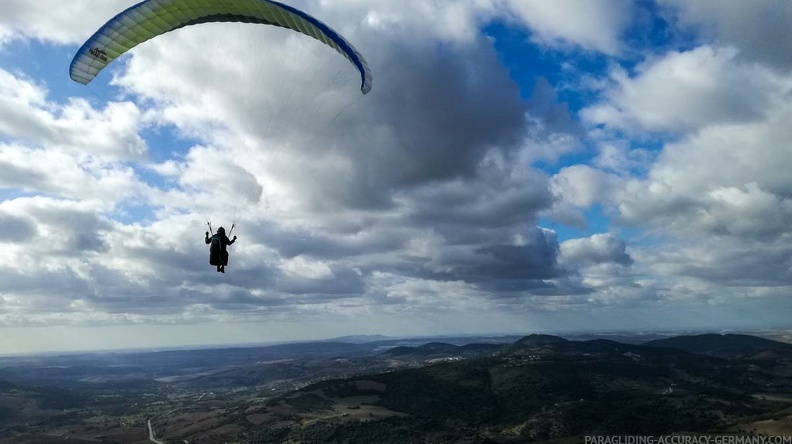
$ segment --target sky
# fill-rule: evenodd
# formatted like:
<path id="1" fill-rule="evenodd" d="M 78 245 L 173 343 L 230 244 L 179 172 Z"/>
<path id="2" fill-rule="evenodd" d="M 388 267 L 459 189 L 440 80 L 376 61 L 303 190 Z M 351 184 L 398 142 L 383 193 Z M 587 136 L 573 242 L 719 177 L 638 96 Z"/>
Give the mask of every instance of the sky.
<path id="1" fill-rule="evenodd" d="M 792 69 L 792 3 L 772 0 L 652 0 L 285 0 L 335 28 L 365 56 L 373 73 L 373 90 L 363 96 L 356 69 L 339 54 L 307 36 L 263 25 L 225 23 L 190 26 L 147 41 L 115 61 L 87 86 L 69 80 L 69 63 L 81 44 L 114 15 L 134 4 L 135 0 L 5 0 L 0 19 L 0 345 L 0 354 L 272 342 L 362 334 L 402 336 L 501 333 L 752 329 L 792 328 Z M 204 237 L 208 224 L 236 228 L 225 275 L 210 267 Z"/>

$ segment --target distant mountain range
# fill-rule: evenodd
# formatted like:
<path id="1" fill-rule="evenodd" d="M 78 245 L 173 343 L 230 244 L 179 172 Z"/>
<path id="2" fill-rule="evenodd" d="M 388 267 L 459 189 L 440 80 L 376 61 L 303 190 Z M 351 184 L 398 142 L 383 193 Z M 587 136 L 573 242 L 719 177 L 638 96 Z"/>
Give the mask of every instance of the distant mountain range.
<path id="1" fill-rule="evenodd" d="M 320 342 L 335 342 L 356 343 L 360 344 L 365 343 L 379 341 L 384 341 L 397 339 L 392 337 L 381 335 L 352 335 L 348 336 L 344 336 L 335 338 L 327 339 Z"/>
<path id="2" fill-rule="evenodd" d="M 784 356 L 788 357 L 792 356 L 792 344 L 772 340 L 754 336 L 738 334 L 704 334 L 689 336 L 680 336 L 646 342 L 645 346 L 671 348 L 698 354 L 729 358 L 746 358 L 750 357 L 761 358 L 780 357 Z"/>
<path id="3" fill-rule="evenodd" d="M 438 342 L 432 342 L 416 347 L 400 346 L 392 348 L 382 353 L 381 356 L 400 357 L 411 356 L 416 357 L 445 356 L 455 356 L 478 355 L 486 354 L 494 352 L 504 347 L 504 345 L 494 344 L 470 344 L 462 346 Z"/>
<path id="4" fill-rule="evenodd" d="M 306 342 L 266 346 L 142 353 L 0 359 L 0 443 L 50 442 L 67 433 L 71 442 L 138 442 L 147 436 L 146 420 L 151 419 L 158 436 L 167 442 L 434 443 L 520 443 L 562 438 L 569 442 L 580 442 L 580 436 L 691 433 L 754 433 L 766 424 L 777 434 L 792 433 L 792 345 L 747 335 L 695 335 L 651 341 L 641 346 L 604 339 L 577 341 L 550 335 L 535 334 L 504 341 L 504 337 L 384 339 L 380 336 L 353 336 L 325 342 Z"/>
<path id="5" fill-rule="evenodd" d="M 753 395 L 762 392 L 792 394 L 792 381 L 786 376 L 792 367 L 783 361 L 767 363 L 709 356 L 711 350 L 730 350 L 735 353 L 766 351 L 787 352 L 788 344 L 729 335 L 714 335 L 700 354 L 667 346 L 625 344 L 608 340 L 570 341 L 556 336 L 529 335 L 507 345 L 475 344 L 461 347 L 436 341 L 416 347 L 397 347 L 381 353 L 379 357 L 409 359 L 463 356 L 463 350 L 476 351 L 480 357 L 447 361 L 423 367 L 323 381 L 250 409 L 263 423 L 249 435 L 261 442 L 318 442 L 341 443 L 368 442 L 391 443 L 411 442 L 516 443 L 589 435 L 669 434 L 678 432 L 733 433 L 748 430 L 748 423 L 757 415 L 785 411 L 786 401 L 768 402 Z M 696 337 L 684 337 L 674 343 L 683 345 L 696 343 Z M 380 419 L 366 423 L 355 418 L 370 416 Z M 327 422 L 314 419 L 328 417 Z"/>

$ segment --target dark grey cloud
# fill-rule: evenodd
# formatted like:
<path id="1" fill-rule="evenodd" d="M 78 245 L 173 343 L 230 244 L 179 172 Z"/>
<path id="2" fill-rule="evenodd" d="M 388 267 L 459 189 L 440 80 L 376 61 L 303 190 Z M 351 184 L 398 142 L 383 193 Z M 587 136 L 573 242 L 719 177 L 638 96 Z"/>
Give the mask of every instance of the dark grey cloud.
<path id="1" fill-rule="evenodd" d="M 395 44 L 385 49 L 389 54 L 385 63 L 376 66 L 382 74 L 381 86 L 373 97 L 379 102 L 377 120 L 390 124 L 395 135 L 395 154 L 399 157 L 399 184 L 409 185 L 460 177 L 472 177 L 483 155 L 491 148 L 514 149 L 525 135 L 525 104 L 519 100 L 519 88 L 499 61 L 490 42 L 482 40 L 473 45 L 459 48 L 430 45 L 416 48 Z"/>
<path id="2" fill-rule="evenodd" d="M 94 233 L 78 233 L 74 235 L 68 235 L 67 238 L 68 239 L 66 249 L 77 252 L 100 252 L 105 250 L 106 246 L 103 240 Z"/>
<path id="3" fill-rule="evenodd" d="M 281 275 L 278 279 L 276 289 L 291 294 L 320 294 L 331 297 L 335 296 L 354 295 L 359 295 L 365 293 L 365 284 L 363 276 L 359 273 L 349 268 L 340 266 L 336 266 L 331 270 L 332 274 L 326 277 L 320 278 L 309 278 L 297 276 Z"/>
<path id="4" fill-rule="evenodd" d="M 25 296 L 39 296 L 44 295 L 51 299 L 75 299 L 89 289 L 88 285 L 72 270 L 66 267 L 50 270 L 33 269 L 29 270 L 15 270 L 5 267 L 0 270 L 0 292 Z"/>
<path id="5" fill-rule="evenodd" d="M 37 229 L 35 224 L 32 219 L 0 213 L 0 242 L 21 243 L 25 243 L 30 241 L 37 235 Z"/>
<path id="6" fill-rule="evenodd" d="M 545 77 L 539 77 L 536 82 L 530 98 L 527 102 L 527 110 L 530 115 L 541 119 L 542 132 L 537 133 L 535 132 L 531 135 L 541 141 L 542 136 L 550 136 L 558 134 L 569 134 L 578 137 L 584 137 L 585 130 L 582 124 L 573 116 L 568 104 L 559 101 L 556 89 Z"/>
<path id="7" fill-rule="evenodd" d="M 96 213 L 79 209 L 71 209 L 66 206 L 59 207 L 41 207 L 31 213 L 38 223 L 47 225 L 55 229 L 53 233 L 53 239 L 55 243 L 49 245 L 50 252 L 63 254 L 78 255 L 85 253 L 105 251 L 106 247 L 103 234 L 114 229 L 111 223 L 100 215 Z"/>
<path id="8" fill-rule="evenodd" d="M 482 263 L 480 267 L 471 268 L 469 275 L 478 280 L 523 278 L 528 279 L 546 279 L 558 276 L 559 272 L 556 267 L 558 246 L 553 237 L 552 241 L 543 235 L 534 243 L 524 246 L 500 245 L 486 247 L 476 250 L 476 254 L 486 257 L 488 260 Z"/>
<path id="9" fill-rule="evenodd" d="M 531 222 L 539 211 L 550 207 L 552 199 L 547 178 L 542 175 L 527 171 L 523 174 L 515 174 L 512 170 L 482 167 L 477 178 L 466 180 L 450 181 L 425 186 L 409 194 L 409 221 L 415 226 L 455 226 L 459 229 L 510 227 Z"/>
<path id="10" fill-rule="evenodd" d="M 573 301 L 578 305 L 589 304 L 590 300 L 587 296 L 594 294 L 598 290 L 577 284 L 571 285 L 560 285 L 554 282 L 553 284 L 530 290 L 530 295 L 541 297 L 573 297 Z M 569 304 L 569 298 L 565 304 Z"/>
<path id="11" fill-rule="evenodd" d="M 514 299 L 515 303 L 519 303 L 524 300 L 527 295 L 532 294 L 545 294 L 560 290 L 555 283 L 547 280 L 527 279 L 515 279 L 505 278 L 477 284 L 479 289 L 487 292 L 490 298 L 500 301 Z M 569 294 L 567 290 L 564 290 L 564 294 Z"/>
<path id="12" fill-rule="evenodd" d="M 439 281 L 461 281 L 473 284 L 484 290 L 491 291 L 503 291 L 528 290 L 547 286 L 542 281 L 563 276 L 567 272 L 560 268 L 557 261 L 559 246 L 554 233 L 546 230 L 535 228 L 526 232 L 521 245 L 506 245 L 502 244 L 453 246 L 438 246 L 432 253 L 432 258 L 410 257 L 403 257 L 396 263 L 392 264 L 393 270 L 398 274 L 423 279 Z M 371 264 L 370 267 L 383 268 L 383 264 Z"/>
<path id="13" fill-rule="evenodd" d="M 334 226 L 317 229 L 287 225 L 280 225 L 267 220 L 250 227 L 245 227 L 245 232 L 250 238 L 244 240 L 265 245 L 276 250 L 281 257 L 288 259 L 303 255 L 319 259 L 341 259 L 347 257 L 361 256 L 382 251 L 391 251 L 396 250 L 403 246 L 407 234 L 398 229 L 391 230 L 379 223 L 376 228 L 372 226 L 359 226 L 350 232 L 347 227 L 343 227 L 339 230 Z M 354 214 L 348 217 L 355 218 Z"/>
<path id="14" fill-rule="evenodd" d="M 251 285 L 251 279 L 238 267 L 229 267 L 229 274 L 225 275 L 218 273 L 209 265 L 194 268 L 190 270 L 168 269 L 157 270 L 157 275 L 144 280 L 130 280 L 126 270 L 109 268 L 100 264 L 93 264 L 89 271 L 89 289 L 81 297 L 93 307 L 106 313 L 146 315 L 150 316 L 181 315 L 195 306 L 209 306 L 219 310 L 254 310 L 258 307 L 265 307 L 273 304 L 272 299 L 251 296 L 251 290 L 243 285 Z M 216 287 L 211 291 L 205 291 L 205 287 Z"/>
<path id="15" fill-rule="evenodd" d="M 48 190 L 49 178 L 41 172 L 37 171 L 32 171 L 11 162 L 0 161 L 0 183 L 3 187 L 30 190 Z"/>
<path id="16" fill-rule="evenodd" d="M 756 241 L 733 239 L 725 237 L 712 237 L 689 245 L 682 244 L 673 249 L 661 248 L 647 259 L 658 271 L 675 275 L 692 277 L 725 286 L 748 287 L 786 287 L 792 285 L 792 250 L 787 243 L 779 242 L 770 244 Z"/>
<path id="17" fill-rule="evenodd" d="M 660 3 L 669 7 L 681 24 L 694 27 L 705 40 L 716 39 L 724 45 L 733 45 L 740 49 L 740 57 L 785 69 L 792 67 L 792 48 L 782 43 L 792 40 L 792 30 L 789 26 L 789 18 L 792 14 L 792 6 L 787 2 L 771 0 L 762 0 L 750 2 L 724 2 L 716 0 L 703 0 L 692 2 L 681 0 L 661 0 Z"/>
<path id="18" fill-rule="evenodd" d="M 491 42 L 482 39 L 471 45 L 438 45 L 428 42 L 382 41 L 370 61 L 377 76 L 377 86 L 331 125 L 320 131 L 314 122 L 299 120 L 299 125 L 289 121 L 267 122 L 267 127 L 297 128 L 304 133 L 319 131 L 321 140 L 306 139 L 303 144 L 288 148 L 298 152 L 298 166 L 284 165 L 280 173 L 298 176 L 289 179 L 302 195 L 310 197 L 310 205 L 319 212 L 348 207 L 376 209 L 393 206 L 393 194 L 426 184 L 462 178 L 474 178 L 484 156 L 493 149 L 509 156 L 519 149 L 529 127 L 525 114 L 528 106 L 520 98 L 519 88 L 499 61 Z M 259 131 L 260 123 L 252 121 L 244 127 L 252 134 L 271 136 Z M 291 152 L 282 154 L 287 157 L 296 155 Z M 296 111 L 284 115 L 300 115 Z"/>

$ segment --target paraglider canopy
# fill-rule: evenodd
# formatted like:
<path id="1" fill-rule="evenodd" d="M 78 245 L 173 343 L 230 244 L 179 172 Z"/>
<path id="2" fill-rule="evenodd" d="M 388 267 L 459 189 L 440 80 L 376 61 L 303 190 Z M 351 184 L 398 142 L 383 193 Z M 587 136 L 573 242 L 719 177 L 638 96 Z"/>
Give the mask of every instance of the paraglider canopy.
<path id="1" fill-rule="evenodd" d="M 110 20 L 81 46 L 70 65 L 70 78 L 80 83 L 87 84 L 93 80 L 98 73 L 119 56 L 141 43 L 164 33 L 187 26 L 211 22 L 239 22 L 256 23 L 281 27 L 296 31 L 320 41 L 345 57 L 357 68 L 361 77 L 361 90 L 364 95 L 371 90 L 372 84 L 371 72 L 364 58 L 348 41 L 327 25 L 304 12 L 287 5 L 271 0 L 146 0 L 127 9 Z"/>

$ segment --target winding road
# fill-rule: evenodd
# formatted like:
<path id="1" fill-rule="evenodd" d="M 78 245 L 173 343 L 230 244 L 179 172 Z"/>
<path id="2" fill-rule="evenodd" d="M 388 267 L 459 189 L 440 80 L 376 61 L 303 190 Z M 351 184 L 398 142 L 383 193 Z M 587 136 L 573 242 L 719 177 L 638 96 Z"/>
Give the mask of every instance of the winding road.
<path id="1" fill-rule="evenodd" d="M 148 420 L 147 425 L 148 423 L 149 436 L 149 440 L 154 443 L 157 444 L 167 444 L 164 442 L 160 441 L 155 438 L 153 428 L 152 430 L 151 420 Z"/>

